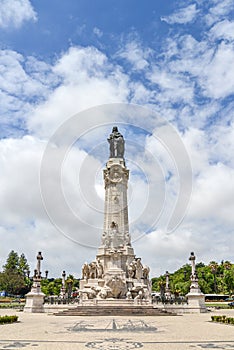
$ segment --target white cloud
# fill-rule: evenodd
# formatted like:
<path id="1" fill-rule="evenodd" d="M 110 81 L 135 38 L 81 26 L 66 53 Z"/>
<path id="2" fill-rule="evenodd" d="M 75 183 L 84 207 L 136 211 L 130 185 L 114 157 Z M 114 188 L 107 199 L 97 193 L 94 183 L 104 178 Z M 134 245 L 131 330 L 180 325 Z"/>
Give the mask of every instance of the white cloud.
<path id="1" fill-rule="evenodd" d="M 26 57 L 12 50 L 0 50 L 0 87 L 1 106 L 0 104 L 1 120 L 2 124 L 10 125 L 9 130 L 10 135 L 20 133 L 17 128 L 25 127 L 24 124 L 32 111 L 34 102 L 41 103 L 50 94 L 50 90 L 58 83 L 58 77 L 53 73 L 50 65 L 44 62 L 38 60 L 34 57 Z"/>
<path id="2" fill-rule="evenodd" d="M 233 169 L 234 167 L 234 160 L 232 156 L 232 155 L 234 151 L 234 125 L 233 121 L 230 123 L 228 122 L 225 126 L 225 124 L 218 127 L 215 126 L 211 128 L 211 137 L 212 147 L 210 151 L 211 157 L 211 161 L 221 162 L 221 161 L 226 165 Z M 225 113 L 224 111 L 225 117 L 229 117 L 227 112 Z M 230 111 L 231 115 L 232 119 L 233 119 L 232 110 Z"/>
<path id="3" fill-rule="evenodd" d="M 54 67 L 54 71 L 64 79 L 64 83 L 75 84 L 80 80 L 86 80 L 92 77 L 103 77 L 108 69 L 107 63 L 107 57 L 101 52 L 94 47 L 85 47 L 87 48 L 79 47 L 71 47 L 68 51 L 62 54 L 60 59 L 56 63 Z"/>
<path id="4" fill-rule="evenodd" d="M 233 182 L 234 170 L 220 163 L 205 168 L 195 181 L 190 213 L 191 216 L 206 220 L 214 220 L 217 222 L 222 223 L 227 225 L 229 223 L 233 225 L 234 223 L 234 219 L 232 214 L 234 209 L 233 196 L 234 198 L 234 186 Z"/>
<path id="5" fill-rule="evenodd" d="M 194 224 L 196 222 L 212 222 L 215 227 L 232 227 L 234 222 L 232 213 L 234 209 L 233 199 L 234 193 L 234 189 L 233 178 L 234 174 L 231 156 L 234 145 L 233 131 L 233 124 L 225 128 L 216 126 L 211 135 L 205 130 L 190 129 L 182 136 L 191 159 L 194 177 L 193 186 L 193 190 L 187 220 Z M 230 152 L 226 153 L 228 148 Z"/>
<path id="6" fill-rule="evenodd" d="M 216 22 L 221 21 L 219 20 L 224 20 L 227 15 L 233 10 L 233 1 L 231 0 L 213 0 L 210 2 L 211 6 L 209 7 L 208 14 L 204 17 L 206 22 L 208 25 L 212 25 Z"/>
<path id="7" fill-rule="evenodd" d="M 94 27 L 93 32 L 98 38 L 101 38 L 103 36 L 103 32 L 97 27 Z"/>
<path id="8" fill-rule="evenodd" d="M 148 48 L 143 48 L 138 42 L 134 41 L 129 41 L 123 49 L 119 51 L 118 56 L 125 59 L 130 63 L 132 64 L 134 70 L 142 70 L 147 68 L 149 64 L 147 60 L 150 56 L 151 50 Z"/>
<path id="9" fill-rule="evenodd" d="M 0 140 L 0 160 L 1 174 L 0 189 L 1 193 L 0 204 L 0 236 L 4 237 L 4 245 L 0 246 L 1 258 L 1 264 L 3 264 L 9 252 L 13 249 L 20 253 L 24 252 L 28 258 L 33 269 L 35 265 L 35 256 L 38 251 L 42 251 L 45 258 L 44 269 L 49 269 L 53 276 L 59 275 L 66 265 L 72 270 L 66 272 L 75 273 L 77 277 L 80 276 L 80 269 L 83 262 L 88 259 L 89 254 L 91 260 L 94 252 L 91 248 L 85 249 L 75 242 L 100 244 L 100 233 L 97 226 L 99 215 L 96 220 L 95 211 L 92 216 L 94 227 L 80 223 L 74 227 L 73 222 L 69 222 L 65 212 L 60 213 L 61 207 L 57 202 L 55 207 L 56 215 L 61 217 L 67 230 L 63 235 L 49 219 L 43 205 L 40 189 L 40 172 L 41 160 L 46 144 L 47 143 L 31 136 L 26 136 L 21 139 L 4 139 Z M 79 208 L 78 214 L 82 206 L 83 217 L 90 223 L 90 208 L 85 207 L 84 203 L 79 207 L 80 200 L 80 195 L 77 190 L 77 172 L 82 163 L 85 153 L 74 148 L 70 154 L 70 162 L 64 164 L 63 181 L 63 188 L 69 203 L 73 203 L 76 209 Z M 50 183 L 51 196 L 56 199 L 56 190 L 60 184 L 56 188 L 55 179 L 47 178 Z M 72 250 L 75 257 L 78 251 L 80 251 L 76 259 L 69 263 Z M 60 259 L 62 250 L 64 250 L 64 261 Z"/>
<path id="10" fill-rule="evenodd" d="M 151 78 L 156 84 L 157 82 L 164 88 L 170 89 L 172 94 L 172 98 L 181 92 L 182 97 L 188 102 L 191 99 L 193 91 L 193 83 L 194 81 L 199 89 L 196 94 L 200 93 L 207 97 L 218 99 L 219 98 L 224 98 L 234 93 L 234 74 L 232 68 L 232 63 L 234 59 L 234 49 L 232 43 L 221 42 L 220 44 L 210 44 L 209 42 L 203 41 L 199 42 L 190 36 L 184 36 L 177 40 L 178 53 L 174 59 L 170 60 L 166 66 L 167 70 L 163 67 L 159 66 L 153 67 L 153 73 Z M 170 49 L 170 44 L 168 49 Z"/>
<path id="11" fill-rule="evenodd" d="M 166 22 L 169 24 L 185 24 L 193 21 L 196 17 L 199 12 L 196 7 L 196 4 L 192 4 L 188 6 L 180 9 L 176 12 L 169 16 L 165 17 L 161 17 L 161 20 Z"/>
<path id="12" fill-rule="evenodd" d="M 1 71 L 0 82 L 1 90 L 10 96 L 14 95 L 20 98 L 26 98 L 28 99 L 34 96 L 40 97 L 45 97 L 48 92 L 48 86 L 53 83 L 54 76 L 49 65 L 36 59 L 32 57 L 25 58 L 23 55 L 11 50 L 0 50 L 0 73 Z"/>
<path id="13" fill-rule="evenodd" d="M 142 256 L 143 264 L 149 265 L 151 269 L 151 276 L 159 275 L 160 274 L 165 273 L 166 270 L 173 271 L 178 268 L 183 264 L 187 263 L 187 258 L 189 255 L 190 251 L 196 250 L 196 246 L 192 240 L 192 233 L 188 231 L 183 231 L 181 230 L 176 233 L 169 235 L 165 234 L 164 230 L 158 230 L 144 236 L 141 240 L 135 242 L 135 248 L 137 256 Z"/>
<path id="14" fill-rule="evenodd" d="M 200 81 L 206 95 L 213 98 L 224 98 L 234 93 L 234 73 L 232 68 L 234 59 L 234 50 L 233 45 L 229 44 L 221 43 L 217 49 L 212 60 L 206 67 L 205 71 L 200 76 Z"/>
<path id="15" fill-rule="evenodd" d="M 16 226 L 22 222 L 28 223 L 39 217 L 44 217 L 44 211 L 40 202 L 39 179 L 39 173 L 41 156 L 46 144 L 30 136 L 26 136 L 21 139 L 4 139 L 0 141 L 1 167 L 1 193 L 2 193 L 0 201 L 0 220 L 2 225 L 7 226 Z"/>
<path id="16" fill-rule="evenodd" d="M 137 82 L 131 82 L 129 85 L 131 89 L 132 93 L 131 99 L 131 103 L 136 103 L 142 105 L 146 105 L 148 104 L 150 100 L 154 100 L 154 98 L 155 92 L 148 89 L 141 83 L 136 81 Z"/>
<path id="17" fill-rule="evenodd" d="M 95 48 L 89 47 L 85 48 L 77 47 L 71 47 L 68 52 L 64 53 L 61 57 L 55 64 L 53 68 L 53 72 L 62 79 L 61 83 L 48 97 L 47 101 L 36 108 L 32 117 L 28 121 L 28 125 L 31 130 L 41 136 L 46 137 L 50 136 L 57 128 L 59 124 L 75 114 L 90 107 L 102 104 L 127 101 L 128 93 L 129 95 L 128 78 L 121 70 L 118 66 L 111 65 L 106 56 Z"/>
<path id="18" fill-rule="evenodd" d="M 5 28 L 11 28 L 13 27 L 18 28 L 26 21 L 32 20 L 35 21 L 37 20 L 37 16 L 29 0 L 1 0 L 0 22 L 0 27 Z"/>
<path id="19" fill-rule="evenodd" d="M 221 163 L 229 158 L 232 163 L 232 150 L 234 146 L 233 129 L 233 124 L 225 127 L 222 126 L 213 128 L 214 135 L 210 134 L 208 130 L 201 130 L 194 128 L 190 128 L 181 136 L 191 159 L 194 177 L 193 182 L 193 190 L 188 211 L 183 222 L 176 231 L 169 235 L 165 233 L 163 217 L 159 220 L 157 230 L 150 233 L 134 243 L 137 255 L 142 256 L 143 262 L 151 266 L 152 272 L 152 277 L 156 274 L 164 273 L 166 269 L 172 271 L 184 264 L 188 262 L 188 258 L 190 251 L 194 251 L 199 261 L 207 263 L 212 260 L 220 261 L 224 259 L 233 260 L 232 248 L 234 243 L 233 234 L 234 221 L 233 217 L 234 205 L 233 201 L 234 193 L 234 186 L 233 181 L 234 173 L 232 164 L 228 164 Z M 157 156 L 162 165 L 165 170 L 173 171 L 167 154 L 161 150 L 159 146 L 155 144 L 152 150 Z M 171 187 L 168 182 L 169 196 L 166 200 L 173 200 L 173 192 L 176 188 L 174 180 Z"/>
<path id="20" fill-rule="evenodd" d="M 61 276 L 63 270 L 66 270 L 66 274 L 72 274 L 77 278 L 81 278 L 81 267 L 85 261 L 89 261 L 93 260 L 96 253 L 94 249 L 82 247 L 65 237 L 52 226 L 47 219 L 47 223 L 36 221 L 35 226 L 31 226 L 20 224 L 14 229 L 0 227 L 0 236 L 4 238 L 4 243 L 0 247 L 0 267 L 4 266 L 7 256 L 12 249 L 20 254 L 24 253 L 30 265 L 31 275 L 36 267 L 36 256 L 39 250 L 41 251 L 44 259 L 42 262 L 42 275 L 45 276 L 45 270 L 49 270 L 49 278 L 57 278 Z"/>
<path id="21" fill-rule="evenodd" d="M 157 85 L 161 91 L 158 95 L 158 99 L 162 102 L 171 101 L 172 103 L 181 101 L 188 102 L 192 100 L 194 93 L 194 89 L 193 84 L 182 75 L 177 74 L 173 74 L 166 68 L 154 66 L 151 73 L 146 74 L 149 80 Z"/>
<path id="22" fill-rule="evenodd" d="M 234 39 L 234 22 L 226 19 L 220 22 L 219 22 L 212 27 L 210 31 L 211 37 L 217 38 L 220 39 L 225 39 L 233 41 Z"/>

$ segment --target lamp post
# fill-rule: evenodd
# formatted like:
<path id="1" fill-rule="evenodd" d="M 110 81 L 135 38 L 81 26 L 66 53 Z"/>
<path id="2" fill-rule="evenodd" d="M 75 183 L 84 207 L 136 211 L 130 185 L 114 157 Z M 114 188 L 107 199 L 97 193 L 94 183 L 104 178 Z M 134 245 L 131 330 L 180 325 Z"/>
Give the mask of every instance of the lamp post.
<path id="1" fill-rule="evenodd" d="M 171 295 L 171 293 L 169 285 L 169 276 L 170 276 L 168 271 L 167 270 L 165 274 L 166 280 L 165 293 L 167 297 L 170 297 Z"/>
<path id="2" fill-rule="evenodd" d="M 62 286 L 60 292 L 60 297 L 64 299 L 66 294 L 66 288 L 65 283 L 66 273 L 64 270 L 62 273 Z"/>

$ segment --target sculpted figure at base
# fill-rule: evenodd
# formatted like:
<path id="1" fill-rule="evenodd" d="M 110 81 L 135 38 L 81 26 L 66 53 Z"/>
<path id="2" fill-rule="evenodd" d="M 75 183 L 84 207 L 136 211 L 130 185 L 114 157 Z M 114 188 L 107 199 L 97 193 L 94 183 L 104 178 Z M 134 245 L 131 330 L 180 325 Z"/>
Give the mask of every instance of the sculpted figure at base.
<path id="1" fill-rule="evenodd" d="M 141 304 L 143 299 L 144 299 L 144 294 L 142 290 L 140 290 L 137 295 L 134 299 L 134 302 L 138 304 Z"/>
<path id="2" fill-rule="evenodd" d="M 134 263 L 129 263 L 131 264 L 127 264 L 127 269 L 128 277 L 133 279 L 134 277 L 135 279 L 135 271 L 136 271 Z"/>
<path id="3" fill-rule="evenodd" d="M 126 299 L 131 300 L 132 298 L 132 294 L 129 288 L 128 291 L 126 295 Z"/>
<path id="4" fill-rule="evenodd" d="M 110 289 L 113 297 L 118 299 L 126 295 L 126 285 L 122 278 L 117 276 L 113 276 L 106 284 Z"/>
<path id="5" fill-rule="evenodd" d="M 95 261 L 94 261 L 90 263 L 89 266 L 89 277 L 90 279 L 94 279 L 97 278 L 97 265 Z"/>
<path id="6" fill-rule="evenodd" d="M 102 278 L 103 276 L 103 274 L 104 270 L 103 265 L 100 260 L 101 259 L 98 259 L 96 264 L 97 272 L 97 278 Z"/>
<path id="7" fill-rule="evenodd" d="M 124 243 L 129 246 L 131 246 L 131 238 L 129 232 L 126 232 L 124 238 Z"/>
<path id="8" fill-rule="evenodd" d="M 140 280 L 142 278 L 143 272 L 143 267 L 141 261 L 140 257 L 139 259 L 138 257 L 135 262 L 135 268 L 136 270 L 135 275 L 136 273 L 136 279 Z"/>
<path id="9" fill-rule="evenodd" d="M 81 291 L 80 296 L 82 300 L 92 299 L 96 298 L 97 294 L 98 291 L 97 291 L 95 287 L 88 287 Z"/>
<path id="10" fill-rule="evenodd" d="M 143 266 L 143 267 L 142 271 L 144 280 L 147 280 L 149 277 L 150 268 L 147 266 Z"/>
<path id="11" fill-rule="evenodd" d="M 97 296 L 100 299 L 105 299 L 113 297 L 113 296 L 109 287 L 105 286 L 100 290 L 100 291 Z"/>
<path id="12" fill-rule="evenodd" d="M 82 279 L 88 279 L 89 277 L 89 265 L 86 261 L 82 267 Z"/>

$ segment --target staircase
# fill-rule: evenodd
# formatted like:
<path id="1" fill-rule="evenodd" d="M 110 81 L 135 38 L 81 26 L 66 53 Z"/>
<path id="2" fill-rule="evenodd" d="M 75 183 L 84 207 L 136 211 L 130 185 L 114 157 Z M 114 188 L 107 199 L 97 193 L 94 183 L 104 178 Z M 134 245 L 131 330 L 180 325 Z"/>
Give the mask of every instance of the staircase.
<path id="1" fill-rule="evenodd" d="M 93 305 L 93 306 L 80 305 L 75 308 L 67 309 L 53 314 L 59 316 L 136 316 L 167 316 L 176 315 L 175 313 L 169 312 L 163 309 L 155 308 L 151 305 L 142 305 L 116 306 L 112 305 L 106 306 L 97 306 Z"/>

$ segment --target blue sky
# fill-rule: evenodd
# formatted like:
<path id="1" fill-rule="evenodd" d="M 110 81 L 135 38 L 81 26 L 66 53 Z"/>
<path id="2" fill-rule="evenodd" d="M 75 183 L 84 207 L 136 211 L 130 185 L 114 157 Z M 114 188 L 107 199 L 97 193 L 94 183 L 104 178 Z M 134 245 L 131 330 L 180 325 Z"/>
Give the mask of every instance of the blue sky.
<path id="1" fill-rule="evenodd" d="M 95 251 L 83 248 L 58 233 L 45 214 L 40 195 L 39 179 L 41 159 L 47 143 L 59 127 L 75 114 L 100 105 L 116 103 L 131 103 L 151 109 L 154 116 L 126 115 L 118 120 L 124 123 L 122 131 L 134 147 L 134 138 L 139 137 L 139 154 L 146 152 L 145 162 L 129 148 L 128 157 L 132 167 L 130 216 L 133 222 L 139 216 L 142 220 L 132 225 L 133 231 L 140 233 L 141 228 L 150 225 L 150 218 L 138 208 L 141 201 L 147 206 L 145 178 L 149 179 L 149 187 L 152 194 L 156 188 L 161 206 L 165 194 L 166 200 L 161 219 L 146 238 L 136 242 L 136 252 L 143 257 L 152 268 L 154 274 L 173 269 L 186 262 L 192 249 L 202 261 L 233 259 L 234 169 L 233 155 L 234 147 L 233 99 L 234 91 L 234 5 L 232 0 L 146 1 L 58 1 L 0 0 L 0 147 L 1 163 L 0 236 L 4 237 L 4 244 L 0 248 L 2 265 L 11 249 L 25 253 L 31 264 L 38 250 L 44 251 L 46 268 L 57 274 L 66 269 L 77 275 L 83 261 L 95 257 Z M 175 202 L 179 187 L 175 168 L 167 152 L 150 133 L 141 134 L 138 128 L 129 125 L 137 125 L 153 132 L 158 124 L 157 114 L 177 130 L 190 158 L 193 175 L 193 191 L 187 213 L 183 222 L 172 235 L 166 235 L 165 222 Z M 96 182 L 94 186 L 99 197 L 103 198 L 101 169 L 106 160 L 94 156 L 100 149 L 89 150 L 80 142 L 67 158 L 65 173 L 65 191 L 74 210 L 81 199 L 73 193 L 77 174 L 85 159 L 92 164 Z M 92 134 L 92 140 L 103 149 L 108 127 L 101 127 Z M 89 218 L 100 229 L 103 218 L 83 207 L 82 220 Z M 114 114 L 101 117 L 93 112 L 93 119 L 96 124 L 115 123 Z M 90 232 L 88 227 L 82 225 L 75 228 L 71 225 L 72 237 Z M 81 117 L 78 121 L 89 137 L 88 120 Z M 63 267 L 57 253 L 65 248 Z M 71 261 L 70 256 L 79 252 L 78 262 Z M 156 168 L 160 174 L 159 178 L 151 178 Z M 153 154 L 156 164 L 151 164 Z M 64 226 L 69 225 L 64 217 Z M 169 248 L 174 245 L 173 254 Z M 134 192 L 134 188 L 142 189 Z"/>
<path id="2" fill-rule="evenodd" d="M 100 48 L 105 48 L 108 52 L 113 53 L 119 40 L 129 35 L 135 31 L 140 34 L 141 39 L 149 43 L 161 41 L 160 31 L 165 34 L 168 30 L 167 26 L 160 19 L 160 15 L 167 15 L 172 7 L 168 3 L 166 7 L 164 1 L 158 1 L 156 3 L 149 1 L 146 7 L 144 2 L 139 1 L 136 7 L 135 1 L 98 1 L 80 1 L 76 2 L 72 1 L 52 1 L 49 2 L 45 1 L 32 1 L 31 3 L 37 14 L 37 21 L 27 21 L 19 32 L 9 27 L 1 37 L 5 44 L 18 50 L 28 55 L 34 54 L 43 56 L 51 59 L 55 55 L 68 48 L 71 44 L 78 45 L 96 45 Z"/>

